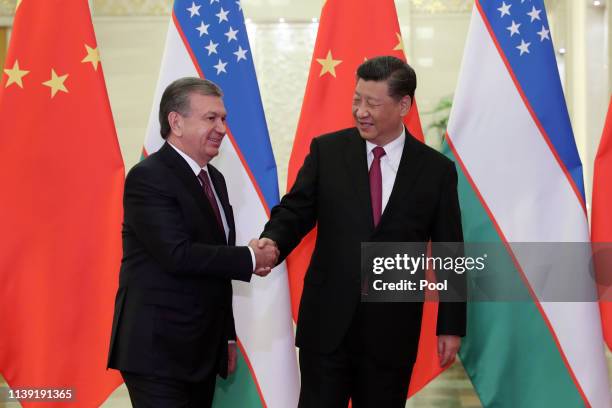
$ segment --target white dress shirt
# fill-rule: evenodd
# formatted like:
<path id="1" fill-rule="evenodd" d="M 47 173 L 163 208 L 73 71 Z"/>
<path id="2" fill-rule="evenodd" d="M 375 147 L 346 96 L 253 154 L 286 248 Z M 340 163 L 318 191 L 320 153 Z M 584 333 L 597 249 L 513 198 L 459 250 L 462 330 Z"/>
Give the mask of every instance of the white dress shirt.
<path id="1" fill-rule="evenodd" d="M 404 129 L 398 138 L 397 138 L 383 147 L 386 154 L 380 158 L 382 181 L 382 214 L 384 212 L 393 188 L 400 162 L 406 138 L 405 129 Z M 374 159 L 373 150 L 377 145 L 366 140 L 366 147 L 368 170 L 369 170 Z"/>

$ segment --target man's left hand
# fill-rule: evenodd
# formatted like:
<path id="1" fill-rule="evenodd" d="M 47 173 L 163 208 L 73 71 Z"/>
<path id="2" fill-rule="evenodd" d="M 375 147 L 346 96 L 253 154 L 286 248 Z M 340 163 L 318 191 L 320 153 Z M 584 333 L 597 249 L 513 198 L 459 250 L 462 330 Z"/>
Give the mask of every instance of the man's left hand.
<path id="1" fill-rule="evenodd" d="M 459 336 L 449 335 L 439 335 L 438 338 L 438 353 L 440 365 L 441 367 L 445 368 L 451 365 L 455 361 L 456 355 L 460 347 L 461 342 L 461 338 Z"/>
<path id="2" fill-rule="evenodd" d="M 232 342 L 234 343 L 228 343 L 228 375 L 230 375 L 234 373 L 236 369 L 237 365 L 237 348 L 236 343 Z"/>

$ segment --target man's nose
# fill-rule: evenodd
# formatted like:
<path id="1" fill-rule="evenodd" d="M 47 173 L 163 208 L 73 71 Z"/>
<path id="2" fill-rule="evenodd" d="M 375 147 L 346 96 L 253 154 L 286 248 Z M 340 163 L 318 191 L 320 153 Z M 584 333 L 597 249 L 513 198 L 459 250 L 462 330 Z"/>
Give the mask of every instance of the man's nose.
<path id="1" fill-rule="evenodd" d="M 217 132 L 225 134 L 226 132 L 226 125 L 224 121 L 220 119 L 217 120 L 216 130 Z"/>
<path id="2" fill-rule="evenodd" d="M 355 115 L 360 118 L 364 118 L 368 116 L 369 114 L 368 110 L 359 105 L 355 107 Z"/>

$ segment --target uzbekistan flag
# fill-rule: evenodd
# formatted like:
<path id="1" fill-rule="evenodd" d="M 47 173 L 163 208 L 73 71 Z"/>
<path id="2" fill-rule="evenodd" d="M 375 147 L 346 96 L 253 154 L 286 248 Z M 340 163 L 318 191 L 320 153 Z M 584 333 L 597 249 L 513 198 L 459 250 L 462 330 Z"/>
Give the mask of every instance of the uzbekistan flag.
<path id="1" fill-rule="evenodd" d="M 460 171 L 460 194 L 466 242 L 499 242 L 508 248 L 508 262 L 514 267 L 516 286 L 521 287 L 533 302 L 474 302 L 469 304 L 467 336 L 462 346 L 461 358 L 484 406 L 509 407 L 610 407 L 611 403 L 598 304 L 594 302 L 542 302 L 534 291 L 534 266 L 528 258 L 512 253 L 512 242 L 589 242 L 583 187 L 582 168 L 575 144 L 557 68 L 550 30 L 542 0 L 476 0 L 448 129 L 449 154 L 458 162 Z M 575 272 L 575 286 L 593 285 L 587 255 Z"/>
<path id="2" fill-rule="evenodd" d="M 269 209 L 279 201 L 276 167 L 269 138 L 240 2 L 232 0 L 176 0 L 174 5 L 158 82 L 145 143 L 145 155 L 158 150 L 164 142 L 159 135 L 158 110 L 163 90 L 175 79 L 186 76 L 206 78 L 220 85 L 224 92 L 224 102 L 228 111 L 228 131 L 219 155 L 212 163 L 225 175 L 236 222 L 236 245 L 246 245 L 250 239 L 258 237 L 269 217 Z M 237 371 L 228 381 L 218 382 L 214 406 L 219 407 L 296 407 L 299 388 L 298 373 L 286 270 L 284 265 L 280 265 L 266 278 L 255 278 L 249 283 L 234 282 L 234 312 L 240 352 Z"/>

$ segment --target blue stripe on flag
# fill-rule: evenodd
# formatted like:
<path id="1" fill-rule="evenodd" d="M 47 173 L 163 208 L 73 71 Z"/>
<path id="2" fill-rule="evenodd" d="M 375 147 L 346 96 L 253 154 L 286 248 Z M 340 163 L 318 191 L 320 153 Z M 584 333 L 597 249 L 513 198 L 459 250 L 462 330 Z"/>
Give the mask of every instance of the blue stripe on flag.
<path id="1" fill-rule="evenodd" d="M 176 0 L 174 4 L 174 14 L 204 77 L 218 84 L 224 90 L 224 102 L 228 111 L 228 125 L 248 168 L 256 181 L 269 209 L 279 201 L 276 165 L 271 146 L 244 20 L 240 2 L 233 0 Z"/>
<path id="2" fill-rule="evenodd" d="M 558 155 L 571 176 L 584 200 L 584 190 L 582 168 L 574 138 L 557 67 L 554 48 L 543 0 L 478 0 L 479 5 L 484 14 L 525 95 L 548 136 Z"/>

